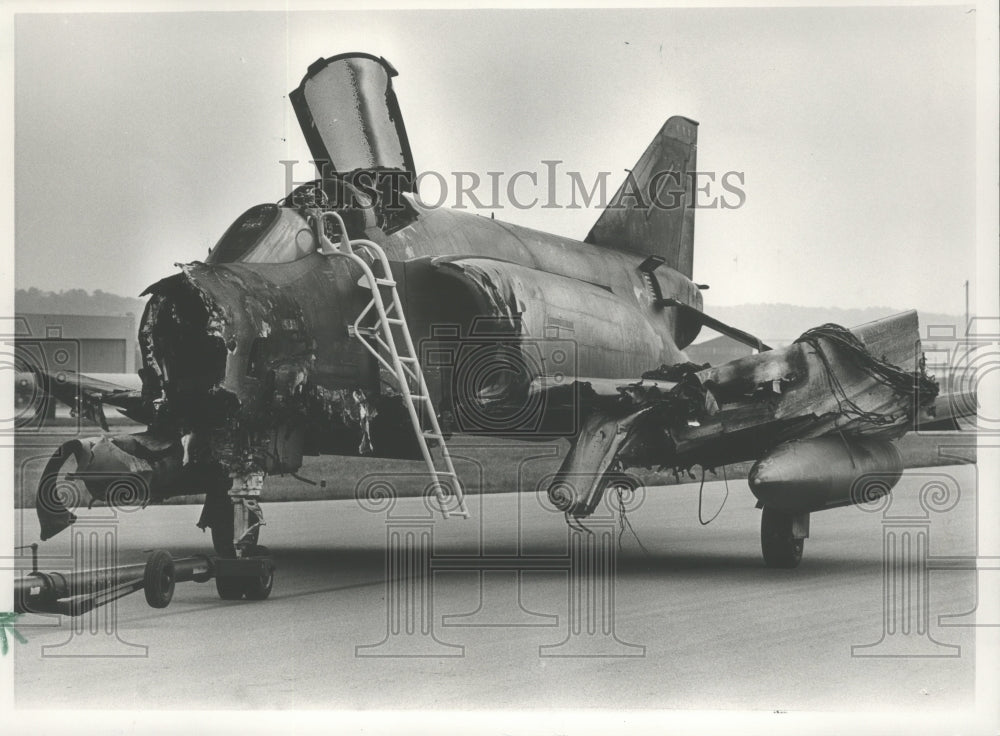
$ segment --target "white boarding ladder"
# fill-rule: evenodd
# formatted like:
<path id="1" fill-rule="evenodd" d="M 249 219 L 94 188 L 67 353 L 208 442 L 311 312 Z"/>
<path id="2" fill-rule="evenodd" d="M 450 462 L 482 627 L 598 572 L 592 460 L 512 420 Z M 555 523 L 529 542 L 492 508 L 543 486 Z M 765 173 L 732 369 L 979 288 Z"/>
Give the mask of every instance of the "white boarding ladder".
<path id="1" fill-rule="evenodd" d="M 311 214 L 321 254 L 346 256 L 362 269 L 365 281 L 372 294 L 371 300 L 348 328 L 349 334 L 358 340 L 396 380 L 422 455 L 431 477 L 432 485 L 444 517 L 459 516 L 468 518 L 463 489 L 454 468 L 407 325 L 403 308 L 385 251 L 377 244 L 367 239 L 350 240 L 343 220 L 337 212 L 313 210 Z M 367 250 L 381 266 L 382 276 L 376 276 L 366 260 L 355 253 L 355 248 Z M 339 229 L 339 243 L 335 244 L 326 235 L 324 222 L 328 219 L 335 221 Z M 362 322 L 374 308 L 377 320 L 374 327 L 361 326 Z M 438 441 L 441 459 L 436 461 L 427 440 Z M 403 345 L 398 345 L 392 329 L 399 326 Z M 425 428 L 421 419 L 422 414 L 427 415 L 429 427 Z M 389 302 L 387 307 L 382 289 L 388 290 Z M 418 410 L 416 402 L 420 402 L 425 411 Z M 416 389 L 415 393 L 410 387 L 411 380 Z"/>

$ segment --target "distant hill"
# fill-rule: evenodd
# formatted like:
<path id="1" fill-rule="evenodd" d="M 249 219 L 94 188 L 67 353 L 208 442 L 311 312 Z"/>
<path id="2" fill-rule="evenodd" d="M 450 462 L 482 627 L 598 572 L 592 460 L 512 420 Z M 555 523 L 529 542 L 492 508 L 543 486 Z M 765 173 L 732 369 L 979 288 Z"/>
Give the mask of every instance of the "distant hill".
<path id="1" fill-rule="evenodd" d="M 810 328 L 830 322 L 847 327 L 852 327 L 904 311 L 889 307 L 874 307 L 855 309 L 808 307 L 776 303 L 729 306 L 705 305 L 705 311 L 712 316 L 766 340 L 792 340 Z M 921 336 L 925 338 L 927 325 L 962 325 L 964 316 L 924 312 L 918 312 Z M 699 341 L 715 334 L 705 331 Z"/>
<path id="2" fill-rule="evenodd" d="M 873 307 L 858 309 L 807 307 L 776 303 L 729 306 L 706 305 L 705 309 L 710 315 L 765 339 L 792 340 L 810 328 L 829 322 L 851 327 L 902 311 L 889 307 Z M 131 312 L 139 318 L 146 302 L 142 299 L 122 296 L 98 290 L 91 293 L 81 289 L 53 292 L 30 288 L 16 290 L 16 311 L 26 313 L 98 315 L 118 315 Z M 925 335 L 927 324 L 962 324 L 962 316 L 930 313 L 920 313 L 921 335 Z M 705 330 L 698 341 L 711 337 L 714 333 Z"/>
<path id="3" fill-rule="evenodd" d="M 146 300 L 130 297 L 126 297 L 98 290 L 91 293 L 82 289 L 74 289 L 56 292 L 40 290 L 36 288 L 16 289 L 15 298 L 15 311 L 19 313 L 95 315 L 100 316 L 120 315 L 130 313 L 135 314 L 137 318 L 142 314 Z"/>

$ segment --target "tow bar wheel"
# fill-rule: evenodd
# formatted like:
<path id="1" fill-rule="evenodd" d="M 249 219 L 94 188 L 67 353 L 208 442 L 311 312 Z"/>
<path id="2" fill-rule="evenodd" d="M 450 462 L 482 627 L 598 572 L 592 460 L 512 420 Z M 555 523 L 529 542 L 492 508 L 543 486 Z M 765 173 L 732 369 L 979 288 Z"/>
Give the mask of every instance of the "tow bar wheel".
<path id="1" fill-rule="evenodd" d="M 154 608 L 166 608 L 172 600 L 176 581 L 175 568 L 171 555 L 163 550 L 155 550 L 147 561 L 144 573 L 144 591 L 147 604 Z"/>

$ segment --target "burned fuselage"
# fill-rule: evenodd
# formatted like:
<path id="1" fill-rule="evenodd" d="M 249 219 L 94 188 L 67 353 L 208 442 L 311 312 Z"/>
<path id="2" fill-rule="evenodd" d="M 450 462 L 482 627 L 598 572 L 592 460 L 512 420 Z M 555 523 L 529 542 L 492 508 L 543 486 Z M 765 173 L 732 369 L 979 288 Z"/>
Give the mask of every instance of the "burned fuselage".
<path id="1" fill-rule="evenodd" d="M 786 568 L 799 564 L 809 513 L 887 494 L 909 461 L 893 443 L 910 429 L 937 421 L 937 387 L 922 364 L 916 313 L 905 313 L 850 330 L 825 324 L 780 350 L 704 314 L 700 286 L 692 281 L 697 122 L 676 115 L 665 121 L 583 242 L 421 203 L 416 194 L 416 171 L 391 80 L 395 72 L 386 60 L 365 54 L 346 54 L 315 62 L 290 99 L 321 175 L 276 203 L 254 206 L 235 221 L 207 257 L 152 285 L 140 328 L 142 392 L 112 391 L 97 383 L 61 386 L 45 377 L 49 389 L 103 424 L 105 403 L 149 425 L 144 433 L 71 440 L 48 464 L 37 498 L 43 540 L 74 522 L 65 481 L 82 481 L 93 498 L 110 503 L 123 496 L 145 503 L 180 494 L 206 493 L 200 527 L 211 527 L 219 556 L 257 558 L 264 475 L 296 472 L 307 454 L 341 454 L 424 460 L 440 501 L 438 476 L 456 477 L 446 446 L 440 447 L 445 469 L 439 473 L 429 447 L 456 433 L 539 439 L 567 437 L 572 445 L 547 492 L 551 503 L 571 516 L 588 516 L 629 466 L 661 467 L 680 472 L 751 459 L 750 486 L 762 507 L 762 547 L 767 564 Z M 759 353 L 715 367 L 692 365 L 683 352 L 705 325 L 755 348 Z M 221 597 L 266 598 L 271 578 L 260 574 L 249 587 L 233 579 L 220 580 Z M 876 486 L 858 484 L 870 475 L 881 479 Z M 63 465 L 72 457 L 77 467 L 68 476 Z"/>
<path id="2" fill-rule="evenodd" d="M 140 327 L 143 392 L 154 408 L 153 430 L 182 438 L 185 462 L 222 464 L 229 473 L 294 472 L 303 454 L 342 453 L 415 457 L 397 390 L 346 329 L 368 299 L 360 271 L 345 260 L 318 254 L 305 210 L 274 205 L 253 209 L 230 229 L 204 263 L 191 264 L 147 289 L 150 299 Z M 477 217 L 437 211 L 421 213 L 408 228 L 391 235 L 369 229 L 360 234 L 381 240 L 393 262 L 413 334 L 425 354 L 439 356 L 425 365 L 429 386 L 452 431 L 521 434 L 526 437 L 573 434 L 577 428 L 565 417 L 580 396 L 571 387 L 587 380 L 640 375 L 648 365 L 681 360 L 678 342 L 696 331 L 655 306 L 647 277 L 636 270 L 635 257 L 576 243 L 577 258 L 566 257 L 567 241 L 524 243 L 531 233 Z M 684 276 L 663 268 L 658 286 L 700 307 L 700 292 Z M 550 389 L 565 386 L 562 397 Z M 436 236 L 445 227 L 451 237 Z"/>

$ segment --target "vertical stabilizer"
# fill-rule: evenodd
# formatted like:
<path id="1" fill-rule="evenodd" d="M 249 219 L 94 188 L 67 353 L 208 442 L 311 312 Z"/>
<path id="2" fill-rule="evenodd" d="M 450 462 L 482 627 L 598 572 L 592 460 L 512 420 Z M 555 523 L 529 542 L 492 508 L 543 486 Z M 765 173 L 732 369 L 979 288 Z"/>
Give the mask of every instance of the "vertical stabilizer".
<path id="1" fill-rule="evenodd" d="M 624 182 L 588 234 L 586 242 L 627 250 L 644 255 L 655 255 L 664 258 L 666 265 L 689 277 L 692 273 L 694 222 L 694 174 L 696 170 L 697 122 L 681 116 L 674 116 L 668 119 L 627 176 Z"/>

